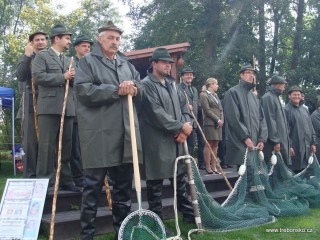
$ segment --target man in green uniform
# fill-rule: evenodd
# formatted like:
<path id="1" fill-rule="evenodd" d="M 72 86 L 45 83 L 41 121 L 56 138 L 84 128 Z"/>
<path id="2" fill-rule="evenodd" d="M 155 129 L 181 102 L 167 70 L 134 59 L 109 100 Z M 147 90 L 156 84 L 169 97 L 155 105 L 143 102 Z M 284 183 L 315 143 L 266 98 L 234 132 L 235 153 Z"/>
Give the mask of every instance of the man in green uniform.
<path id="1" fill-rule="evenodd" d="M 288 127 L 285 114 L 284 108 L 281 103 L 279 98 L 285 89 L 286 81 L 282 76 L 274 75 L 270 80 L 269 85 L 267 91 L 263 96 L 261 100 L 261 104 L 263 108 L 265 115 L 267 125 L 268 129 L 268 138 L 263 151 L 264 152 L 265 160 L 269 161 L 273 151 L 277 152 L 281 152 L 282 157 L 284 161 L 287 165 L 291 165 L 291 159 L 289 156 L 289 138 Z"/>
<path id="2" fill-rule="evenodd" d="M 128 106 L 128 94 L 132 95 L 135 105 L 139 105 L 142 95 L 142 88 L 140 82 L 140 76 L 133 66 L 123 54 L 119 52 L 119 48 L 122 31 L 110 21 L 106 26 L 99 28 L 98 44 L 94 46 L 91 52 L 80 59 L 76 79 L 76 94 L 78 102 L 77 116 L 78 120 L 83 170 L 85 180 L 81 208 L 81 239 L 93 239 L 95 229 L 94 225 L 100 192 L 104 183 L 104 179 L 107 172 L 113 181 L 112 204 L 113 225 L 117 235 L 122 222 L 130 212 L 131 206 L 132 176 L 133 178 L 132 153 Z M 137 118 L 136 107 L 134 107 L 134 115 L 139 159 L 142 158 L 140 134 Z"/>
<path id="3" fill-rule="evenodd" d="M 255 71 L 250 64 L 241 67 L 239 84 L 228 90 L 224 98 L 224 103 L 226 148 L 226 160 L 227 164 L 235 164 L 239 166 L 243 163 L 243 157 L 247 148 L 251 152 L 256 146 L 259 150 L 263 150 L 268 135 L 266 122 L 262 108 L 256 95 L 251 91 L 255 85 L 254 82 Z"/>
<path id="4" fill-rule="evenodd" d="M 52 45 L 49 49 L 40 51 L 36 56 L 33 63 L 32 74 L 35 81 L 39 89 L 39 95 L 37 105 L 37 109 L 39 128 L 39 145 L 37 167 L 37 178 L 49 178 L 50 181 L 49 186 L 54 184 L 56 153 L 58 144 L 58 139 L 60 128 L 61 115 L 64 101 L 65 87 L 67 80 L 73 81 L 75 74 L 74 68 L 69 69 L 70 59 L 64 55 L 64 52 L 69 49 L 71 42 L 71 34 L 62 24 L 58 24 L 52 28 L 50 36 Z M 80 188 L 76 187 L 73 182 L 70 169 L 71 150 L 72 140 L 72 131 L 73 119 L 75 115 L 75 110 L 72 87 L 70 83 L 70 90 L 67 95 L 62 144 L 61 170 L 60 189 L 79 192 Z"/>
<path id="5" fill-rule="evenodd" d="M 23 142 L 22 146 L 24 150 L 25 154 L 24 159 L 24 169 L 23 174 L 25 178 L 36 178 L 36 166 L 37 162 L 38 142 L 35 128 L 34 111 L 34 105 L 32 91 L 32 76 L 31 72 L 32 62 L 36 55 L 39 51 L 45 49 L 48 43 L 48 38 L 47 34 L 41 31 L 37 31 L 29 35 L 29 42 L 25 48 L 25 52 L 19 59 L 17 68 L 16 73 L 17 78 L 21 83 L 25 83 L 25 88 L 23 112 L 22 115 L 24 116 L 23 121 Z M 35 94 L 37 99 L 38 91 L 39 90 L 35 89 Z"/>
<path id="6" fill-rule="evenodd" d="M 186 92 L 190 105 L 188 106 L 190 111 L 194 111 L 193 112 L 197 117 L 198 109 L 198 101 L 199 101 L 197 89 L 193 86 L 191 84 L 194 78 L 195 73 L 194 72 L 190 67 L 184 67 L 181 72 L 181 76 L 182 82 L 176 86 L 182 91 L 184 97 Z M 190 135 L 187 139 L 188 147 L 189 154 L 193 156 L 194 148 L 196 144 L 196 133 L 197 125 L 195 121 L 192 121 L 193 130 Z"/>
<path id="7" fill-rule="evenodd" d="M 287 120 L 289 132 L 290 144 L 290 154 L 292 161 L 292 165 L 287 166 L 296 173 L 304 169 L 307 165 L 310 154 L 316 153 L 316 136 L 308 110 L 302 105 L 301 99 L 302 89 L 296 86 L 293 86 L 289 89 L 288 94 L 290 101 L 286 104 L 285 108 L 285 112 Z"/>
<path id="8" fill-rule="evenodd" d="M 145 92 L 141 106 L 141 131 L 143 147 L 143 152 L 144 170 L 146 179 L 149 209 L 154 212 L 162 219 L 162 188 L 164 179 L 170 179 L 171 183 L 173 179 L 175 159 L 179 156 L 183 155 L 182 148 L 182 144 L 190 134 L 192 130 L 191 122 L 187 122 L 184 113 L 190 112 L 185 104 L 186 110 L 180 107 L 179 95 L 177 91 L 180 91 L 175 86 L 174 79 L 170 78 L 171 65 L 174 62 L 165 48 L 159 48 L 154 51 L 151 59 L 150 59 L 152 71 L 142 82 Z M 184 221 L 188 223 L 194 222 L 194 217 L 193 210 L 186 191 L 186 182 L 183 161 L 178 164 L 177 183 L 177 196 L 178 210 L 182 212 Z"/>
<path id="9" fill-rule="evenodd" d="M 81 151 L 80 147 L 79 134 L 77 117 L 75 116 L 73 124 L 72 141 L 72 150 L 70 164 L 71 171 L 73 179 L 73 180 L 76 186 L 83 188 L 84 184 L 82 169 Z M 86 36 L 81 34 L 80 36 L 79 34 L 73 44 L 76 52 L 74 59 L 76 67 L 78 67 L 79 60 L 85 55 L 89 53 L 92 45 L 94 43 Z M 74 94 L 75 103 L 75 107 L 77 110 L 77 102 L 76 97 Z"/>

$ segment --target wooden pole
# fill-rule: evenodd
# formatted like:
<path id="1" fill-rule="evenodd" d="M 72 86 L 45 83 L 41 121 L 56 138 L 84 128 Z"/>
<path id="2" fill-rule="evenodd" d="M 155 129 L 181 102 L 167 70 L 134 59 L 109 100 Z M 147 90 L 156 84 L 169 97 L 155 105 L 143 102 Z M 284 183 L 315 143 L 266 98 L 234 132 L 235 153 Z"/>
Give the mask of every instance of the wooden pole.
<path id="1" fill-rule="evenodd" d="M 66 81 L 64 98 L 60 124 L 59 140 L 58 147 L 58 157 L 57 164 L 56 179 L 54 189 L 54 193 L 52 205 L 52 211 L 50 227 L 50 231 L 49 240 L 53 240 L 54 234 L 55 219 L 56 207 L 57 198 L 60 178 L 61 164 L 62 143 L 64 120 L 64 119 L 68 94 L 69 88 L 69 79 L 66 80 Z M 73 58 L 72 56 L 70 62 L 69 67 L 69 71 L 70 73 L 72 66 L 73 62 Z"/>

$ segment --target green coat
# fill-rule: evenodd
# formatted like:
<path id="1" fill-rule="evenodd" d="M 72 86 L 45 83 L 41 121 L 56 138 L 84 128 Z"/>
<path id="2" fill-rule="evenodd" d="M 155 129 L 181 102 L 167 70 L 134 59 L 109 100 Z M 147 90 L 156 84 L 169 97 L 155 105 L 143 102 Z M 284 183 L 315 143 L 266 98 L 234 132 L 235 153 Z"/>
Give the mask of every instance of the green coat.
<path id="1" fill-rule="evenodd" d="M 110 167 L 132 162 L 132 156 L 127 96 L 118 96 L 118 90 L 119 84 L 125 80 L 134 80 L 138 90 L 138 95 L 133 98 L 134 102 L 138 104 L 142 97 L 143 92 L 141 87 L 139 74 L 125 56 L 119 53 L 117 55 L 116 66 L 107 59 L 102 52 L 100 45 L 96 44 L 91 52 L 80 59 L 75 80 L 76 88 L 76 94 L 78 102 L 77 109 L 77 113 L 81 151 L 84 169 L 104 167 Z M 135 127 L 139 160 L 142 160 L 142 153 L 139 126 L 135 106 L 134 108 Z"/>
<path id="2" fill-rule="evenodd" d="M 56 114 L 61 115 L 62 111 L 63 104 L 65 92 L 65 85 L 66 81 L 64 78 L 64 73 L 68 70 L 70 61 L 69 57 L 65 57 L 63 67 L 59 58 L 53 50 L 51 48 L 44 50 L 40 51 L 36 56 L 33 62 L 32 73 L 35 82 L 39 89 L 39 93 L 37 101 L 37 115 L 48 114 Z M 75 109 L 72 86 L 70 86 L 68 93 L 67 100 L 65 116 L 75 116 Z"/>
<path id="3" fill-rule="evenodd" d="M 292 170 L 301 170 L 307 166 L 307 162 L 309 158 L 310 154 L 310 149 L 311 145 L 316 144 L 316 136 L 308 110 L 301 105 L 297 106 L 293 104 L 290 100 L 285 107 L 285 112 L 288 126 L 290 142 L 290 147 L 294 149 L 295 155 L 291 157 L 292 161 L 292 165 L 287 166 Z"/>
<path id="4" fill-rule="evenodd" d="M 179 133 L 185 121 L 181 113 L 186 111 L 186 109 L 181 110 L 178 93 L 173 81 L 166 79 L 166 87 L 162 85 L 158 79 L 153 74 L 149 74 L 142 82 L 145 93 L 141 104 L 140 125 L 143 147 L 144 173 L 147 180 L 151 180 L 172 178 L 174 174 L 174 167 L 175 159 L 182 154 L 182 144 L 175 142 L 174 138 L 175 134 Z M 184 170 L 184 163 L 180 162 L 178 174 L 182 174 Z"/>
<path id="5" fill-rule="evenodd" d="M 272 151 L 273 151 L 276 144 L 280 143 L 281 154 L 283 159 L 288 166 L 292 164 L 289 152 L 290 144 L 289 135 L 287 122 L 284 108 L 281 104 L 279 98 L 281 94 L 279 90 L 273 87 L 269 87 L 267 92 L 263 96 L 261 100 L 261 104 L 263 108 L 265 116 L 268 129 L 268 139 L 265 145 L 263 150 L 265 158 L 265 161 L 269 161 L 272 155 Z"/>
<path id="6" fill-rule="evenodd" d="M 226 162 L 229 164 L 235 164 L 240 165 L 243 163 L 243 159 L 246 149 L 245 140 L 250 137 L 255 147 L 258 142 L 266 142 L 268 135 L 267 126 L 262 108 L 256 95 L 253 94 L 251 90 L 253 85 L 242 80 L 240 80 L 239 84 L 228 90 L 224 98 L 224 105 L 226 149 Z"/>

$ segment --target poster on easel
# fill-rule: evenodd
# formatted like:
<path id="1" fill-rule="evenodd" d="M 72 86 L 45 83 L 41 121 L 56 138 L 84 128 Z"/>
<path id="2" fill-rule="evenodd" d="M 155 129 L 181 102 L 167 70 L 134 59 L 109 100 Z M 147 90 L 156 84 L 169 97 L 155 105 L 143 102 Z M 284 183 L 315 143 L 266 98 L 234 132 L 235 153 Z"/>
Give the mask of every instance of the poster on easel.
<path id="1" fill-rule="evenodd" d="M 7 179 L 6 185 L 2 197 L 0 205 L 0 240 L 9 240 L 13 239 L 18 240 L 37 240 L 44 206 L 48 185 L 48 179 Z"/>

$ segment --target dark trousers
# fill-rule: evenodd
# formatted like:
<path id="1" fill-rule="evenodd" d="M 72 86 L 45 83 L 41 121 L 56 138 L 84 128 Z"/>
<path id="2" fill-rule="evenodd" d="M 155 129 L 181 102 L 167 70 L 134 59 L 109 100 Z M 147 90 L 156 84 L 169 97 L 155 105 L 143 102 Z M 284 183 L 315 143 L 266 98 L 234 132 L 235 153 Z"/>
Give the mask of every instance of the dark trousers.
<path id="1" fill-rule="evenodd" d="M 27 113 L 25 116 L 23 128 L 23 138 L 22 142 L 23 142 L 22 146 L 25 153 L 24 160 L 24 167 L 23 176 L 26 178 L 35 178 L 36 176 L 37 157 L 38 151 L 38 142 L 36 134 L 34 119 L 34 113 Z"/>
<path id="2" fill-rule="evenodd" d="M 35 126 L 33 109 L 30 109 L 31 106 L 33 106 L 33 102 L 32 93 L 30 88 L 28 88 L 25 93 L 24 106 L 23 133 L 22 146 L 25 153 L 24 160 L 23 164 L 24 164 L 23 174 L 24 178 L 35 178 L 36 176 L 37 157 L 38 153 L 38 140 L 36 134 Z"/>
<path id="3" fill-rule="evenodd" d="M 117 235 L 122 222 L 130 212 L 131 208 L 131 194 L 132 186 L 133 168 L 132 164 L 127 164 L 108 168 L 101 168 L 83 169 L 85 184 L 82 195 L 81 214 L 80 218 L 81 224 L 81 240 L 89 240 L 93 239 L 95 228 L 94 220 L 95 221 L 99 200 L 99 197 L 104 183 L 104 179 L 108 171 L 110 177 L 113 181 L 112 202 L 113 225 Z"/>
<path id="4" fill-rule="evenodd" d="M 38 115 L 39 131 L 39 146 L 38 150 L 37 173 L 36 172 L 37 178 L 49 178 L 49 185 L 54 184 L 55 178 L 55 167 L 57 159 L 57 154 L 60 125 L 61 115 Z M 70 167 L 71 152 L 72 140 L 72 135 L 73 117 L 65 117 L 64 121 L 64 125 L 62 141 L 61 167 L 60 180 L 60 186 L 67 186 L 73 184 Z"/>
<path id="5" fill-rule="evenodd" d="M 73 180 L 75 184 L 76 185 L 81 187 L 82 185 L 83 187 L 83 179 L 82 166 L 81 153 L 80 144 L 78 127 L 78 123 L 76 121 L 73 123 L 72 142 L 72 146 L 71 157 L 70 166 Z"/>
<path id="6" fill-rule="evenodd" d="M 155 213 L 162 219 L 163 219 L 162 210 L 163 209 L 162 204 L 162 197 L 163 179 L 160 179 L 156 180 L 148 180 L 146 181 L 147 189 L 147 193 L 149 206 L 149 210 L 153 211 Z M 186 189 L 186 179 L 185 174 L 182 174 L 177 176 L 177 204 L 178 210 L 182 213 L 184 218 L 194 219 L 194 214 L 191 202 L 188 197 L 188 195 Z M 173 190 L 173 180 L 174 179 L 170 178 L 171 186 Z"/>

